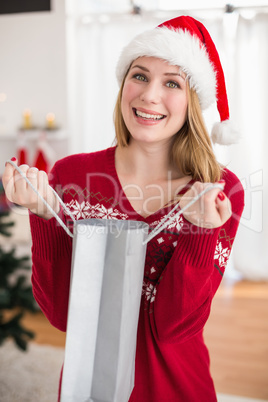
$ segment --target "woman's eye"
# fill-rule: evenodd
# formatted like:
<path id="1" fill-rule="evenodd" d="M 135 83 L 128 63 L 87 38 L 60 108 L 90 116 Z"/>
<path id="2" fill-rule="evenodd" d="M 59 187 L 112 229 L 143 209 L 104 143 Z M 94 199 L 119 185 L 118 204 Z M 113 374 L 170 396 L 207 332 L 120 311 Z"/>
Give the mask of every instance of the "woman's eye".
<path id="1" fill-rule="evenodd" d="M 146 81 L 146 79 L 144 75 L 140 74 L 136 74 L 135 73 L 134 78 L 141 81 Z"/>
<path id="2" fill-rule="evenodd" d="M 179 84 L 173 81 L 169 81 L 167 84 L 168 87 L 172 89 L 175 88 L 179 88 Z"/>

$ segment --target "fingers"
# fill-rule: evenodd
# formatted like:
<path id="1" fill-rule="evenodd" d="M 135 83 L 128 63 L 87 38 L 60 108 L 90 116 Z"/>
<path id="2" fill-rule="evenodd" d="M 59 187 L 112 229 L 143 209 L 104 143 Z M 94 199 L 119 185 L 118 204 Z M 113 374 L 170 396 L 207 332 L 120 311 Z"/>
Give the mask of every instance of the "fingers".
<path id="1" fill-rule="evenodd" d="M 43 171 L 39 171 L 38 191 L 41 193 L 53 210 L 57 213 L 59 212 L 60 208 L 59 203 L 49 184 L 49 182 L 48 175 Z M 46 209 L 43 204 L 43 210 L 42 214 L 46 214 L 47 218 L 51 217 L 51 212 Z"/>
<path id="2" fill-rule="evenodd" d="M 7 198 L 9 199 L 9 197 L 13 191 L 12 192 L 14 185 L 14 174 L 15 168 L 10 163 L 6 163 L 5 169 L 3 174 L 2 179 L 3 187 L 4 187 Z M 17 158 L 12 158 L 12 161 L 17 164 L 16 159 Z"/>
<path id="3" fill-rule="evenodd" d="M 202 192 L 203 193 L 201 197 L 199 199 L 199 204 L 201 204 L 205 207 L 206 204 L 210 204 L 211 202 L 216 200 L 219 194 L 219 193 L 224 194 L 223 192 L 225 185 L 225 181 L 221 180 L 220 182 L 212 184 L 213 183 L 208 183 L 196 182 L 192 187 L 192 194 L 188 195 L 194 197 L 200 196 Z"/>
<path id="4" fill-rule="evenodd" d="M 59 211 L 59 203 L 49 185 L 49 181 L 46 172 L 40 171 L 35 167 L 30 167 L 25 164 L 19 166 L 20 170 L 19 172 L 13 165 L 7 162 L 3 178 L 3 183 L 7 198 L 12 202 L 28 209 L 34 213 L 47 219 L 50 219 L 53 215 L 51 211 L 46 205 L 45 200 L 56 213 Z M 38 194 L 33 189 L 37 190 Z M 14 163 L 15 160 L 11 159 Z M 26 176 L 27 180 L 24 180 Z"/>
<path id="5" fill-rule="evenodd" d="M 216 206 L 222 222 L 224 222 L 224 223 L 231 217 L 232 213 L 232 209 L 230 200 L 226 196 L 223 192 L 219 192 L 217 197 L 216 200 Z"/>
<path id="6" fill-rule="evenodd" d="M 30 167 L 32 168 L 28 168 L 28 169 L 26 172 L 26 176 L 34 188 L 38 190 L 39 184 L 39 173 L 40 173 L 38 169 L 34 167 Z M 30 191 L 30 187 L 32 187 L 26 181 L 26 189 Z"/>
<path id="7" fill-rule="evenodd" d="M 46 190 L 49 185 L 48 175 L 47 175 L 45 171 L 39 171 L 38 176 L 38 191 L 43 194 L 45 190 Z"/>
<path id="8" fill-rule="evenodd" d="M 7 162 L 3 176 L 3 184 L 7 198 L 14 203 L 25 207 L 29 207 L 33 203 L 36 198 L 34 192 L 23 176 L 27 177 L 27 178 L 34 188 L 38 188 L 39 173 L 38 169 L 34 167 L 30 167 L 25 164 L 19 166 L 20 172 L 16 170 L 12 164 L 8 163 Z M 16 159 L 12 157 L 12 161 L 17 165 Z"/>
<path id="9" fill-rule="evenodd" d="M 23 194 L 27 191 L 28 187 L 28 184 L 20 172 L 18 172 L 15 168 L 14 173 L 14 192 L 17 194 Z M 34 169 L 39 170 L 35 168 L 30 168 L 28 165 L 24 164 L 19 166 L 20 170 L 23 174 L 25 176 L 32 182 L 35 184 L 36 180 L 34 180 Z"/>
<path id="10" fill-rule="evenodd" d="M 196 214 L 201 215 L 199 214 L 204 214 L 207 209 L 213 204 L 214 204 L 219 192 L 221 191 L 222 187 L 212 187 L 216 185 L 209 183 L 195 182 L 191 188 L 182 198 L 180 203 L 181 207 L 188 208 L 187 206 L 192 204 L 192 208 L 188 210 L 187 215 L 192 214 L 192 215 Z"/>
<path id="11" fill-rule="evenodd" d="M 224 180 L 222 180 L 217 183 L 218 187 L 210 183 L 195 182 L 192 188 L 181 198 L 180 205 L 184 210 L 183 214 L 186 219 L 192 223 L 198 226 L 210 228 L 215 228 L 223 225 L 231 216 L 231 205 L 229 200 L 223 192 L 225 184 Z M 193 202 L 196 197 L 201 195 L 202 192 L 202 196 L 197 201 Z M 188 203 L 190 203 L 190 208 L 186 207 Z"/>

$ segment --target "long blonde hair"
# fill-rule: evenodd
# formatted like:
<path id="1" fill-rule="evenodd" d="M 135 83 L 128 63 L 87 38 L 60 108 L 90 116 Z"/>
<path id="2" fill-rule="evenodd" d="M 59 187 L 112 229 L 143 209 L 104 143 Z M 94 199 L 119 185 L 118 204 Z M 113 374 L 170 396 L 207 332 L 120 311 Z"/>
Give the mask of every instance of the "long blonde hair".
<path id="1" fill-rule="evenodd" d="M 185 124 L 175 136 L 170 151 L 170 157 L 173 165 L 181 171 L 185 176 L 191 176 L 195 180 L 214 183 L 220 179 L 222 169 L 220 165 L 217 161 L 212 146 L 211 141 L 204 122 L 200 105 L 196 91 L 190 88 L 187 80 L 186 82 L 188 103 L 187 118 Z M 124 79 L 121 85 L 118 95 L 114 111 L 114 120 L 116 136 L 116 142 L 119 147 L 123 147 L 128 145 L 131 136 L 126 126 L 121 111 L 121 103 L 122 95 L 125 79 Z"/>

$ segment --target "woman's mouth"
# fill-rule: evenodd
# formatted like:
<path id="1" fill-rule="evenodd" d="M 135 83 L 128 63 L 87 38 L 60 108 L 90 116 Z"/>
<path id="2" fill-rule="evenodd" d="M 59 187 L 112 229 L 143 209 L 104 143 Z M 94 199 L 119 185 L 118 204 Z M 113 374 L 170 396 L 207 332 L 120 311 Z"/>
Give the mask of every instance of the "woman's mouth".
<path id="1" fill-rule="evenodd" d="M 135 109 L 133 109 L 136 116 L 141 118 L 145 120 L 154 121 L 158 121 L 163 119 L 167 116 L 159 114 L 154 114 L 146 113 L 142 111 L 138 110 L 134 108 Z"/>

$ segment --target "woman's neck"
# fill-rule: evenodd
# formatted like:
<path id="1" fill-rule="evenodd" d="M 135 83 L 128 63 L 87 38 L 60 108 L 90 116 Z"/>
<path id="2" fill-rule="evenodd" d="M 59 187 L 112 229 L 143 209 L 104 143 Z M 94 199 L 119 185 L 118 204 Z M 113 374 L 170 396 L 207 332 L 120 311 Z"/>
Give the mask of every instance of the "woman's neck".
<path id="1" fill-rule="evenodd" d="M 152 183 L 155 182 L 178 179 L 183 176 L 177 169 L 173 167 L 170 161 L 169 148 L 169 144 L 141 144 L 133 141 L 128 147 L 118 147 L 116 151 L 116 166 L 121 175 L 128 176 L 134 176 L 140 181 Z"/>
<path id="2" fill-rule="evenodd" d="M 155 145 L 141 144 L 131 143 L 131 145 L 126 147 L 117 147 L 115 157 L 115 164 L 118 177 L 125 194 L 134 210 L 144 217 L 146 217 L 159 210 L 164 206 L 175 200 L 179 192 L 191 179 L 191 177 L 180 174 L 179 170 L 172 167 L 169 161 L 169 148 L 161 144 L 161 146 Z"/>

